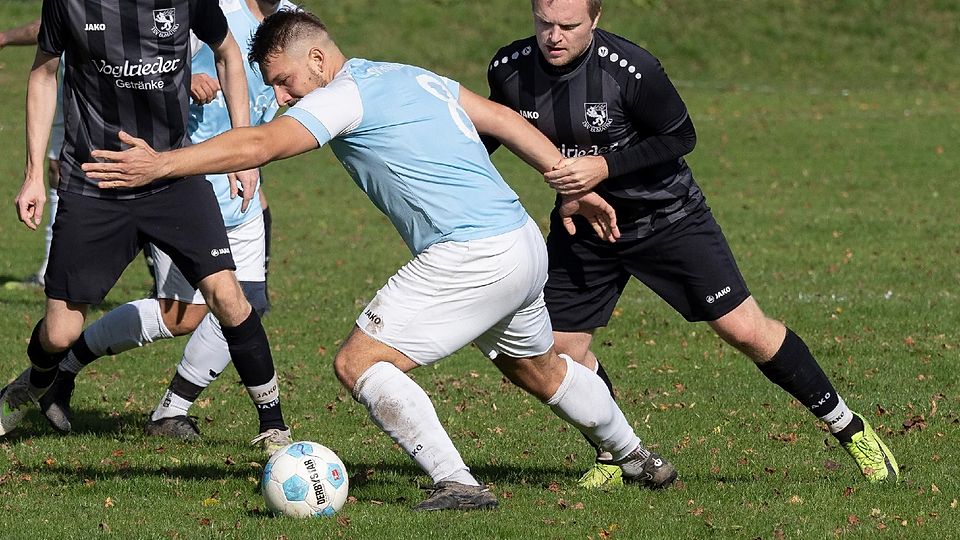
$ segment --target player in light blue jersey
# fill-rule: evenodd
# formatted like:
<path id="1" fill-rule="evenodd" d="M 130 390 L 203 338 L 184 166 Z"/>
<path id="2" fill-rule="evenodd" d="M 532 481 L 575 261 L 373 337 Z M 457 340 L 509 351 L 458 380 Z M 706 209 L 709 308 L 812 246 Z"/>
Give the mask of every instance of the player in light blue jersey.
<path id="1" fill-rule="evenodd" d="M 169 387 L 148 420 L 145 429 L 148 434 L 169 436 L 189 440 L 199 438 L 199 429 L 187 411 L 200 394 L 223 370 L 230 361 L 229 349 L 217 319 L 207 311 L 202 294 L 191 286 L 167 254 L 153 246 L 152 253 L 156 273 L 157 297 L 130 302 L 109 312 L 85 330 L 82 337 L 62 362 L 54 385 L 40 401 L 41 409 L 52 425 L 60 432 L 70 432 L 70 405 L 76 374 L 92 361 L 106 354 L 116 354 L 154 341 L 193 332 Z M 238 197 L 238 183 L 226 174 L 206 175 L 217 196 L 236 266 L 237 278 L 252 307 L 261 317 L 268 309 L 265 279 L 265 232 L 263 211 L 260 196 Z M 198 143 L 231 129 L 232 125 L 226 103 L 217 80 L 217 68 L 213 49 L 191 34 L 192 66 L 191 103 L 188 128 L 192 142 Z M 266 14 L 295 7 L 284 0 L 221 0 L 220 7 L 242 51 L 248 53 L 249 41 Z M 265 84 L 258 67 L 245 63 L 250 101 L 250 123 L 256 125 L 270 121 L 278 109 L 273 89 Z M 253 439 L 269 450 L 290 443 L 289 430 L 271 429 Z M 250 394 L 259 408 L 268 404 L 263 397 L 272 399 L 272 392 L 260 392 L 264 397 Z"/>
<path id="2" fill-rule="evenodd" d="M 626 477 L 656 488 L 668 484 L 676 475 L 674 468 L 644 447 L 599 377 L 588 368 L 556 354 L 542 291 L 548 273 L 543 235 L 491 163 L 477 131 L 493 136 L 543 173 L 561 160 L 559 151 L 520 116 L 473 93 L 453 81 L 418 67 L 345 58 L 318 19 L 306 12 L 281 12 L 265 20 L 255 36 L 250 59 L 259 63 L 265 79 L 274 86 L 279 103 L 293 106 L 285 115 L 259 127 L 237 129 L 190 148 L 158 154 L 141 141 L 121 132 L 121 141 L 134 147 L 126 152 L 94 151 L 94 157 L 110 161 L 83 165 L 90 177 L 102 179 L 101 188 L 143 185 L 158 177 L 244 168 L 296 155 L 328 144 L 349 174 L 395 225 L 414 257 L 396 272 L 361 313 L 333 363 L 337 378 L 367 410 L 375 424 L 393 438 L 433 480 L 432 494 L 415 510 L 480 509 L 497 507 L 497 498 L 474 478 L 439 421 L 428 395 L 405 373 L 419 366 L 433 364 L 473 341 L 509 379 L 547 404 L 554 412 L 611 453 Z M 598 235 L 612 241 L 619 235 L 611 207 L 590 192 L 579 199 L 565 199 L 560 210 L 568 230 L 575 231 L 574 214 L 582 215 Z"/>

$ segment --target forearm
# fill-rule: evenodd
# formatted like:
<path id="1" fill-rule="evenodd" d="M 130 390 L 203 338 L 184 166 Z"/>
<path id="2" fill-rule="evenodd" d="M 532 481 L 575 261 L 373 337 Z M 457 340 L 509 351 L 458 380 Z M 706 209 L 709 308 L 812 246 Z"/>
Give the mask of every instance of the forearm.
<path id="1" fill-rule="evenodd" d="M 28 82 L 26 106 L 26 162 L 24 176 L 27 182 L 38 181 L 42 183 L 45 169 L 44 160 L 56 106 L 57 90 L 56 70 L 58 62 L 56 58 L 51 60 L 38 54 L 34 67 L 31 71 Z"/>
<path id="2" fill-rule="evenodd" d="M 549 171 L 564 158 L 553 143 L 537 129 L 527 121 L 510 109 L 502 106 L 502 117 L 495 130 L 486 134 L 494 137 L 504 146 L 527 163 L 542 173 Z"/>
<path id="3" fill-rule="evenodd" d="M 199 144 L 160 154 L 158 168 L 162 178 L 175 178 L 196 175 L 225 173 L 256 168 L 278 157 L 272 152 L 261 129 L 247 127 L 233 129 Z"/>
<path id="4" fill-rule="evenodd" d="M 250 109 L 246 75 L 243 65 L 243 58 L 232 37 L 229 33 L 224 44 L 222 44 L 216 57 L 216 69 L 221 88 L 227 103 L 227 107 L 233 128 L 250 126 Z"/>
<path id="5" fill-rule="evenodd" d="M 604 155 L 609 171 L 609 176 L 614 177 L 632 173 L 642 169 L 673 161 L 691 152 L 696 144 L 696 134 L 691 120 L 688 118 L 675 129 L 669 133 L 652 136 L 645 139 L 633 147 L 629 149 Z"/>
<path id="6" fill-rule="evenodd" d="M 32 45 L 36 44 L 40 26 L 40 20 L 38 19 L 26 25 L 0 32 L 0 48 L 12 45 Z"/>

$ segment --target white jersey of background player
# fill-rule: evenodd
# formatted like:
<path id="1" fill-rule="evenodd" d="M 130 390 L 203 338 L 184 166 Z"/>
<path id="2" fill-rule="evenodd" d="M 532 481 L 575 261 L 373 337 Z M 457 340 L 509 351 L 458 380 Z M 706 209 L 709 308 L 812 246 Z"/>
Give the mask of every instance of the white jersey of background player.
<path id="1" fill-rule="evenodd" d="M 115 308 L 85 330 L 84 339 L 87 349 L 75 348 L 62 363 L 58 381 L 41 402 L 41 408 L 54 427 L 61 431 L 70 431 L 69 403 L 73 386 L 71 376 L 95 359 L 106 354 L 116 354 L 154 341 L 194 332 L 187 344 L 173 381 L 149 419 L 147 432 L 189 438 L 199 435 L 196 426 L 186 417 L 189 407 L 199 394 L 229 363 L 230 355 L 218 321 L 212 314 L 206 313 L 203 296 L 191 286 L 166 253 L 151 245 L 157 286 L 157 298 L 138 300 Z M 238 280 L 253 308 L 262 316 L 268 308 L 265 285 L 263 212 L 259 196 L 254 195 L 244 210 L 244 199 L 231 192 L 231 184 L 226 174 L 205 175 L 213 186 L 227 231 Z M 191 103 L 188 129 L 192 142 L 199 143 L 232 128 L 225 100 L 216 83 L 217 74 L 213 50 L 191 34 L 193 80 L 204 77 L 215 85 L 206 103 L 198 103 L 196 99 Z M 254 8 L 267 16 L 280 9 L 296 9 L 288 1 L 220 0 L 220 7 L 244 56 L 248 53 L 249 41 L 261 22 Z M 264 84 L 259 68 L 245 62 L 250 100 L 250 125 L 256 125 L 270 121 L 279 108 L 272 88 Z M 169 324 L 164 312 L 185 314 L 174 324 Z"/>

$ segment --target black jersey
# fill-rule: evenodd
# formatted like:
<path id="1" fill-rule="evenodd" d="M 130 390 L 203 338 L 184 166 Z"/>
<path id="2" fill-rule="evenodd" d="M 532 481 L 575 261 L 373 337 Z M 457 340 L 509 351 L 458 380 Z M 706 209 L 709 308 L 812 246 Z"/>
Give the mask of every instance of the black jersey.
<path id="1" fill-rule="evenodd" d="M 117 132 L 122 130 L 145 140 L 159 152 L 190 145 L 187 129 L 190 81 L 190 31 L 202 40 L 217 46 L 226 37 L 228 29 L 225 18 L 216 0 L 44 0 L 38 47 L 47 55 L 62 56 L 65 67 L 63 81 L 63 104 L 65 139 L 61 155 L 61 190 L 99 198 L 126 199 L 148 195 L 166 187 L 173 180 L 159 181 L 140 188 L 101 191 L 81 170 L 81 163 L 91 161 L 90 152 L 95 149 L 120 150 Z"/>
<path id="2" fill-rule="evenodd" d="M 542 57 L 534 37 L 517 41 L 499 50 L 489 66 L 488 77 L 492 99 L 515 110 L 548 137 L 565 157 L 601 155 L 606 159 L 610 175 L 595 188 L 617 211 L 619 228 L 625 237 L 646 237 L 666 224 L 679 220 L 704 203 L 703 196 L 682 156 L 693 149 L 696 138 L 685 105 L 656 58 L 646 50 L 618 36 L 598 29 L 588 50 L 570 65 L 559 69 L 548 64 Z"/>

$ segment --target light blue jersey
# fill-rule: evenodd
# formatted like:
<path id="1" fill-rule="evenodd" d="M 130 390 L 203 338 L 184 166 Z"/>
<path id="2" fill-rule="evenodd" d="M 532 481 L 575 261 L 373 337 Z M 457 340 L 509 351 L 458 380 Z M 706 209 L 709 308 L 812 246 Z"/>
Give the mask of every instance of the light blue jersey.
<path id="1" fill-rule="evenodd" d="M 188 129 L 192 142 L 199 143 L 227 131 L 232 127 L 226 102 L 221 91 L 216 98 L 204 107 L 191 102 Z M 258 68 L 244 61 L 250 101 L 250 125 L 254 126 L 271 121 L 279 108 L 272 87 L 265 85 Z M 212 184 L 220 206 L 225 225 L 230 228 L 261 215 L 262 209 L 258 195 L 253 197 L 246 212 L 241 212 L 242 197 L 231 199 L 229 182 L 226 175 L 216 174 L 205 176 Z M 249 43 L 260 23 L 249 9 L 244 0 L 220 0 L 220 7 L 227 19 L 229 28 L 239 46 L 244 60 L 249 52 Z M 197 40 L 195 52 L 192 61 L 192 73 L 197 74 L 202 73 L 217 79 L 214 54 L 208 45 Z M 292 3 L 282 0 L 279 9 L 295 9 Z"/>
<path id="2" fill-rule="evenodd" d="M 493 166 L 474 126 L 458 102 L 460 87 L 458 83 L 418 67 L 351 58 L 329 85 L 311 92 L 285 113 L 303 124 L 315 137 L 321 146 L 327 143 L 357 184 L 380 210 L 389 217 L 412 252 L 417 255 L 435 242 L 472 240 L 494 236 L 520 228 L 529 219 L 517 196 Z"/>

